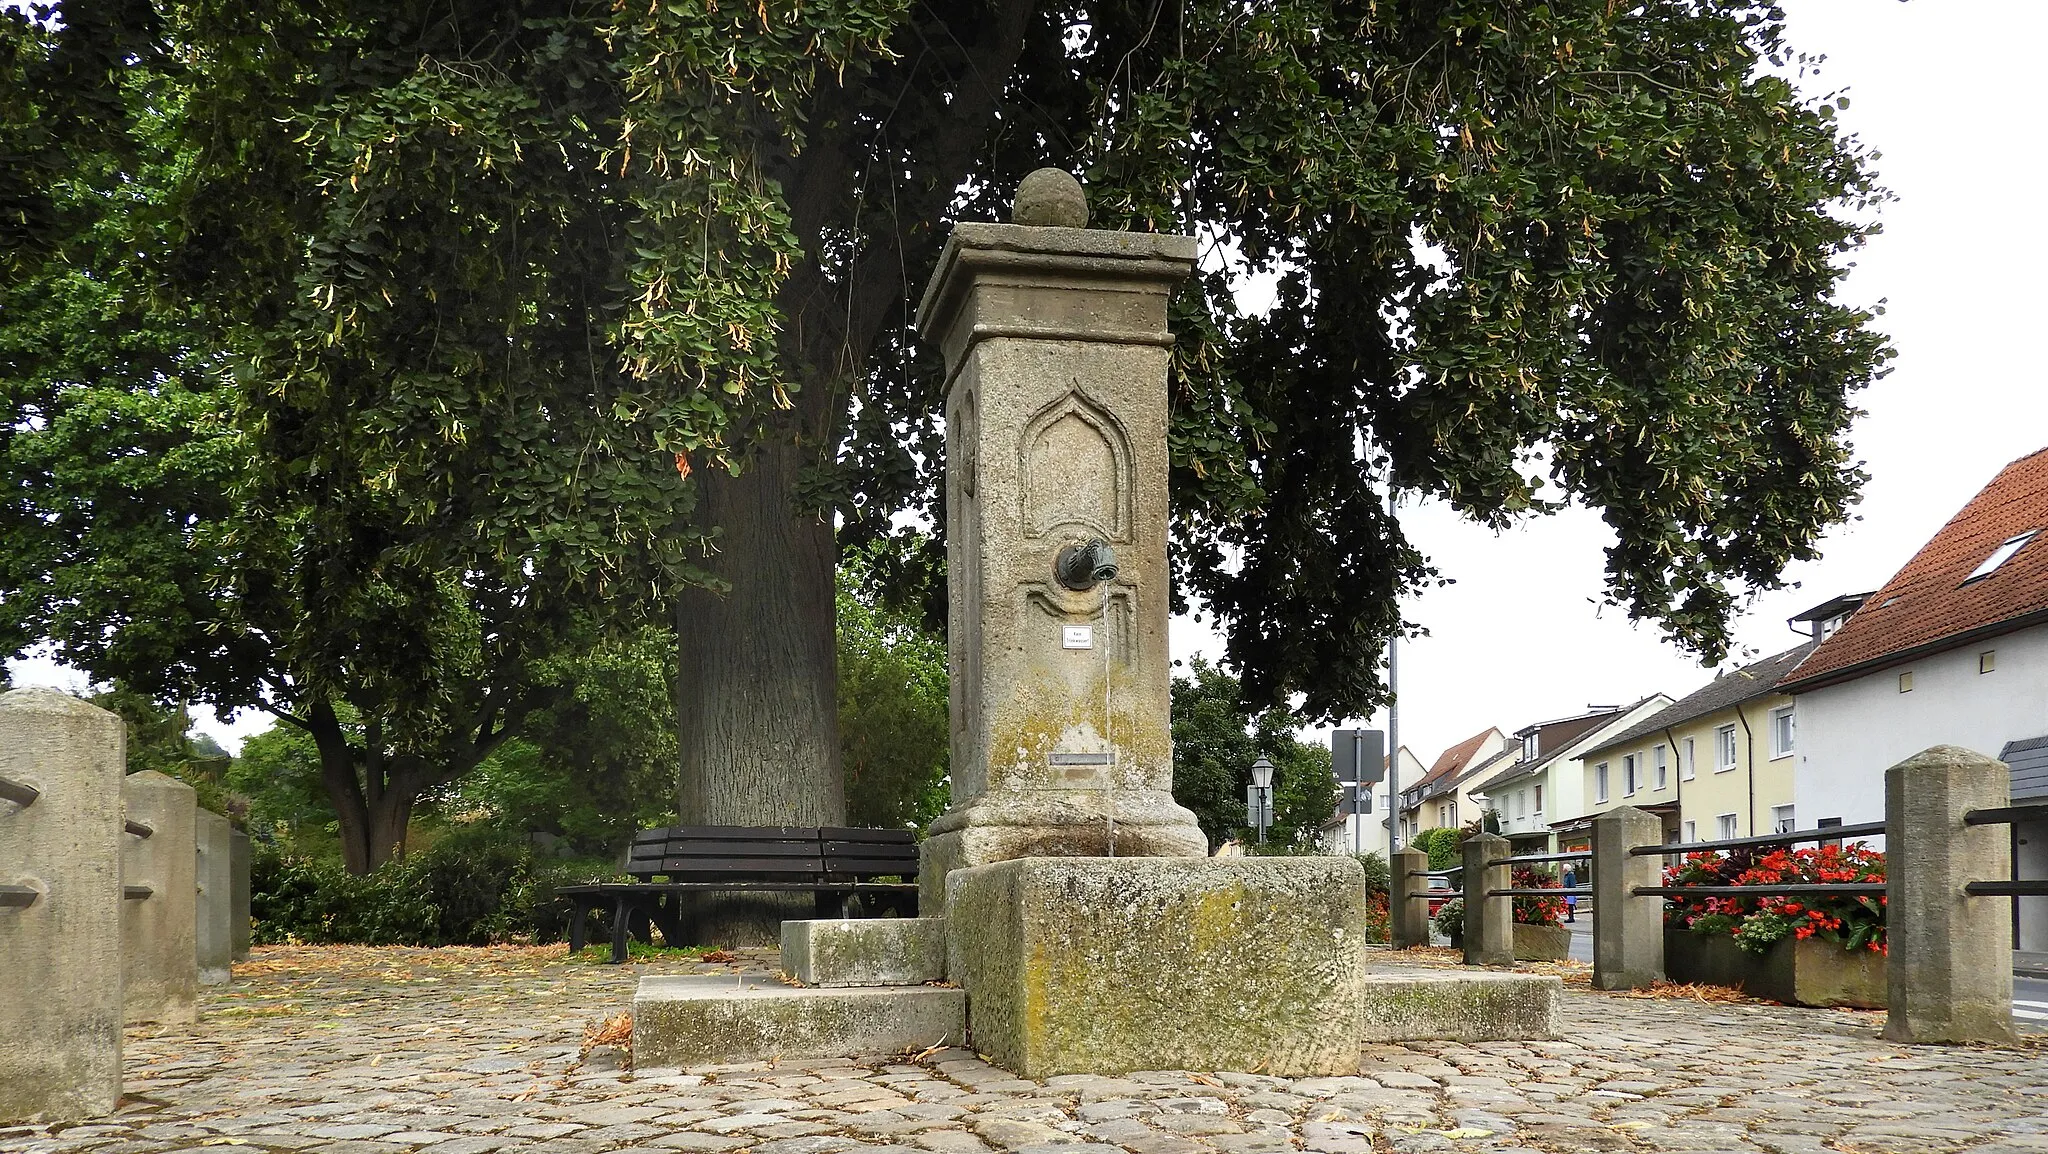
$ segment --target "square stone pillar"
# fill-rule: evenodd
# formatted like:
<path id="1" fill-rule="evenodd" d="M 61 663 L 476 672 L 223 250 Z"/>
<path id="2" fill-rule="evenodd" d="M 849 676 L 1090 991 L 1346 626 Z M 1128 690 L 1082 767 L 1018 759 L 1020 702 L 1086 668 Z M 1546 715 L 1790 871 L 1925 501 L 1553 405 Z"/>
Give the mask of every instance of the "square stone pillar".
<path id="1" fill-rule="evenodd" d="M 1662 819 L 1643 810 L 1625 805 L 1595 816 L 1592 823 L 1592 853 L 1594 987 L 1609 990 L 1645 989 L 1665 977 L 1664 944 L 1665 899 L 1660 896 L 1636 896 L 1634 888 L 1661 886 L 1662 856 L 1629 854 L 1632 847 L 1664 843 Z"/>
<path id="2" fill-rule="evenodd" d="M 1417 850 L 1403 849 L 1392 853 L 1390 864 L 1390 944 L 1395 950 L 1430 945 L 1430 921 L 1429 917 L 1428 878 L 1420 875 L 1429 870 L 1429 855 Z"/>
<path id="3" fill-rule="evenodd" d="M 230 836 L 231 896 L 230 900 L 231 916 L 230 932 L 232 945 L 231 960 L 235 962 L 248 961 L 251 942 L 251 884 L 252 846 L 248 834 L 241 830 L 232 830 Z"/>
<path id="4" fill-rule="evenodd" d="M 1172 801 L 1170 728 L 1167 383 L 1172 337 L 1167 325 L 1168 296 L 1194 268 L 1197 245 L 1192 237 L 1042 225 L 963 222 L 955 226 L 920 306 L 918 328 L 944 352 L 948 375 L 946 414 L 952 808 L 931 825 L 921 864 L 921 909 L 932 915 L 945 908 L 945 879 L 950 870 L 1027 856 L 1205 856 L 1207 842 L 1192 814 Z"/>
<path id="5" fill-rule="evenodd" d="M 157 771 L 147 770 L 129 775 L 121 785 L 126 817 L 149 831 L 125 837 L 121 878 L 127 895 L 122 905 L 119 939 L 123 965 L 127 1022 L 191 1023 L 197 1019 L 196 866 L 196 793 L 191 787 Z"/>
<path id="6" fill-rule="evenodd" d="M 232 828 L 227 818 L 202 809 L 196 811 L 195 879 L 195 948 L 198 980 L 201 985 L 221 985 L 229 983 L 233 948 L 233 895 Z"/>
<path id="7" fill-rule="evenodd" d="M 1973 809 L 2001 809 L 2009 804 L 2010 770 L 2003 762 L 1964 748 L 1936 745 L 1886 770 L 1887 959 L 1888 1009 L 1884 1038 L 1911 1043 L 2009 1042 L 2013 1039 L 2012 898 L 1968 895 L 1963 888 L 1971 881 L 2001 881 L 2011 878 L 2010 824 L 1966 825 L 1964 818 Z"/>
<path id="8" fill-rule="evenodd" d="M 1463 856 L 1464 959 L 1467 965 L 1511 966 L 1514 962 L 1513 947 L 1512 898 L 1507 896 L 1487 897 L 1488 893 L 1509 888 L 1511 867 L 1487 864 L 1511 856 L 1512 848 L 1508 839 L 1499 835 L 1480 833 L 1466 839 L 1461 847 Z"/>
<path id="9" fill-rule="evenodd" d="M 122 1089 L 121 848 L 125 727 L 118 717 L 79 699 L 48 689 L 23 689 L 0 695 L 0 776 L 13 786 L 0 801 L 0 886 L 8 887 L 8 902 L 0 907 L 0 1125 L 67 1121 L 112 1114 Z"/>

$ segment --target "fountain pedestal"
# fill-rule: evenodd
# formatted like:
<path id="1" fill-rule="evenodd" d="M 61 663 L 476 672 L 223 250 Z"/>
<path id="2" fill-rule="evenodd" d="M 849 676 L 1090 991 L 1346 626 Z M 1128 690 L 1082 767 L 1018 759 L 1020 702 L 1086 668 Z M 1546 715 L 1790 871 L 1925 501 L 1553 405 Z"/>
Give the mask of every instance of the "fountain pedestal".
<path id="1" fill-rule="evenodd" d="M 1172 800 L 1168 635 L 1166 378 L 1173 338 L 1166 324 L 1169 294 L 1194 268 L 1194 238 L 1035 224 L 956 224 L 919 310 L 919 329 L 941 345 L 947 366 L 947 499 L 953 807 L 932 824 L 921 861 L 921 908 L 937 914 L 952 870 L 1031 856 L 1185 857 L 1206 855 L 1206 840 L 1192 814 Z M 1071 176 L 1034 174 L 1018 197 L 1026 221 L 1086 220 Z"/>
<path id="2" fill-rule="evenodd" d="M 957 224 L 918 313 L 921 332 L 941 345 L 947 363 L 947 477 L 953 808 L 933 823 L 920 860 L 921 913 L 917 923 L 785 923 L 783 968 L 822 988 L 647 977 L 635 1002 L 634 1052 L 640 1065 L 840 1055 L 967 1042 L 1027 1076 L 1180 1068 L 1287 1074 L 1355 1074 L 1360 1040 L 1550 1036 L 1556 1030 L 1557 979 L 1521 975 L 1367 974 L 1363 871 L 1343 856 L 1210 859 L 1195 816 L 1172 800 L 1167 543 L 1167 297 L 1194 266 L 1193 238 L 1089 230 L 1079 187 L 1067 174 L 1041 169 L 1019 188 L 1015 224 Z M 948 988 L 929 984 L 941 935 Z M 921 984 L 841 987 L 848 981 Z"/>

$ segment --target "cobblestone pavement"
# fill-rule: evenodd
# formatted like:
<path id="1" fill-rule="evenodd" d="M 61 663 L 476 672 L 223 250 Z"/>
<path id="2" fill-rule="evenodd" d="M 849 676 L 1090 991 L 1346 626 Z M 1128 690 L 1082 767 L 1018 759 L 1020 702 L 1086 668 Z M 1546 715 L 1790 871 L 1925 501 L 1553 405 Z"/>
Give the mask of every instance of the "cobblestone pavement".
<path id="1" fill-rule="evenodd" d="M 1367 1047 L 1357 1076 L 1302 1079 L 1176 1072 L 1023 1081 L 959 1049 L 868 1060 L 800 1061 L 637 1074 L 621 1069 L 617 1049 L 581 1050 L 592 1025 L 626 1008 L 638 973 L 739 971 L 672 960 L 618 968 L 563 960 L 560 949 L 417 950 L 340 947 L 260 950 L 229 987 L 209 993 L 199 1025 L 130 1031 L 128 1098 L 114 1119 L 54 1128 L 0 1129 L 0 1151 L 140 1154 L 224 1146 L 328 1154 L 743 1154 L 1270 1154 L 1293 1150 L 1330 1154 L 1444 1151 L 2048 1151 L 2048 1051 L 2035 1040 L 2018 1049 L 1909 1049 L 1879 1040 L 1880 1015 L 1568 991 L 1569 1041 Z"/>

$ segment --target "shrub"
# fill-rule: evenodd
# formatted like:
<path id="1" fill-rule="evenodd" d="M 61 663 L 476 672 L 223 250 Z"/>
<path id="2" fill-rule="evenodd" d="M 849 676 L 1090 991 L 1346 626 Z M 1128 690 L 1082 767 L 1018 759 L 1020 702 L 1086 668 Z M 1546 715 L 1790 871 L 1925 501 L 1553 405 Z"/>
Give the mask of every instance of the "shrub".
<path id="1" fill-rule="evenodd" d="M 1785 938 L 1800 940 L 1816 937 L 1840 944 L 1845 949 L 1887 952 L 1884 895 L 1717 897 L 1672 900 L 1666 911 L 1666 925 L 1682 926 L 1699 935 L 1732 935 L 1744 949 L 1761 953 Z M 1766 885 L 1885 881 L 1885 858 L 1881 852 L 1855 845 L 1775 850 L 1767 854 L 1702 852 L 1687 855 L 1682 864 L 1665 868 L 1665 885 Z"/>
<path id="2" fill-rule="evenodd" d="M 1441 906 L 1433 921 L 1433 925 L 1436 931 L 1455 940 L 1462 937 L 1463 927 L 1463 912 L 1462 898 L 1452 898 Z"/>
<path id="3" fill-rule="evenodd" d="M 1454 868 L 1462 864 L 1462 844 L 1465 834 L 1462 830 L 1448 827 L 1420 831 L 1411 840 L 1411 847 L 1429 854 L 1429 868 L 1433 871 L 1441 871 Z"/>
<path id="4" fill-rule="evenodd" d="M 1389 896 L 1391 876 L 1388 859 L 1377 851 L 1369 851 L 1355 856 L 1363 869 L 1365 890 L 1369 897 L 1377 893 L 1383 900 Z"/>
<path id="5" fill-rule="evenodd" d="M 567 919 L 567 903 L 555 897 L 556 887 L 607 875 L 611 868 L 594 862 L 541 863 L 526 845 L 486 830 L 457 830 L 424 851 L 389 863 L 367 876 L 350 875 L 337 859 L 291 856 L 265 846 L 252 861 L 251 889 L 252 937 L 259 942 L 347 943 L 377 945 L 479 945 L 512 940 L 547 941 L 560 937 Z"/>
<path id="6" fill-rule="evenodd" d="M 1368 888 L 1366 899 L 1365 937 L 1368 942 L 1383 943 L 1390 941 L 1390 897 L 1384 889 L 1374 890 Z"/>

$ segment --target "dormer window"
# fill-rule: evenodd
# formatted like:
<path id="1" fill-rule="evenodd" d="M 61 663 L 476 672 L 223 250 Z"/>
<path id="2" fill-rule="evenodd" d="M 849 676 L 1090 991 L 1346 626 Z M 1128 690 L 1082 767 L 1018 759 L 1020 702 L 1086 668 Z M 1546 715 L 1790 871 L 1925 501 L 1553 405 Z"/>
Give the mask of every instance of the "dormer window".
<path id="1" fill-rule="evenodd" d="M 1532 732 L 1523 737 L 1521 760 L 1525 762 L 1532 762 L 1537 759 L 1538 743 L 1538 735 Z"/>
<path id="2" fill-rule="evenodd" d="M 1988 577 L 2029 543 L 2040 531 L 2036 529 L 2013 536 L 2002 543 L 1963 581 L 1965 585 Z"/>

